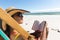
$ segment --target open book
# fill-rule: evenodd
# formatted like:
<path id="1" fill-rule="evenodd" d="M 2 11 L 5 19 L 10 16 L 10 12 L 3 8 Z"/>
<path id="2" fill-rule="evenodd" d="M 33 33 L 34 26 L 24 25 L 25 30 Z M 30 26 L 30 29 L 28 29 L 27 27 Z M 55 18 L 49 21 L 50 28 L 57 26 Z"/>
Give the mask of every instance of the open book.
<path id="1" fill-rule="evenodd" d="M 35 30 L 43 31 L 46 25 L 46 21 L 42 21 L 40 24 L 38 20 L 35 20 L 32 27 L 32 31 L 33 30 L 37 31 Z"/>

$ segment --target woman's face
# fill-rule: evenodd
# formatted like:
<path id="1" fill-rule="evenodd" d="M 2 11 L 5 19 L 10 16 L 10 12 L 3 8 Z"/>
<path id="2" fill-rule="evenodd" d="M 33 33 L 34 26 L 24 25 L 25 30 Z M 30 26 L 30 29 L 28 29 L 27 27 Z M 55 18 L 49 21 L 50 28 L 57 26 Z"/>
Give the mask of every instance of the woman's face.
<path id="1" fill-rule="evenodd" d="M 18 14 L 18 13 L 14 15 L 13 18 L 20 24 L 24 23 L 23 22 L 23 17 L 22 13 Z"/>

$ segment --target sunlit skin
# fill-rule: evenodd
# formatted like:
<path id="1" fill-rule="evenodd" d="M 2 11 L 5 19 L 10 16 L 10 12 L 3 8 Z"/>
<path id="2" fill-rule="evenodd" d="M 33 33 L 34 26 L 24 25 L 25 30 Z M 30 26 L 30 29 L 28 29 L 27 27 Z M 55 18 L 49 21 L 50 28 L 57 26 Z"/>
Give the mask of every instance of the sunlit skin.
<path id="1" fill-rule="evenodd" d="M 17 21 L 18 24 L 22 24 L 23 23 L 23 16 L 19 16 L 17 14 L 12 17 Z M 14 37 L 13 35 L 17 35 L 17 34 L 20 34 L 17 31 L 13 29 L 13 30 L 10 30 L 14 32 L 11 32 L 10 38 L 12 39 L 12 37 Z M 12 34 L 14 34 L 12 35 Z"/>
<path id="2" fill-rule="evenodd" d="M 16 15 L 18 14 L 14 15 L 13 17 L 17 22 L 18 24 L 22 24 L 23 22 L 23 17 L 20 17 Z M 19 33 L 15 30 L 13 30 L 14 34 L 15 34 Z"/>
<path id="3" fill-rule="evenodd" d="M 20 24 L 24 23 L 23 22 L 23 17 L 20 17 L 16 15 L 14 15 L 13 18 Z"/>

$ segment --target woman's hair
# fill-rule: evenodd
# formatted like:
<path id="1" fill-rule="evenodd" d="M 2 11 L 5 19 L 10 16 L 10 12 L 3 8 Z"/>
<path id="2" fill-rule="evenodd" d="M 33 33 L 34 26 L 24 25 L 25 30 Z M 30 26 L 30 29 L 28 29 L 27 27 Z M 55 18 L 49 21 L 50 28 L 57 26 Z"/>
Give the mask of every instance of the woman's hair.
<path id="1" fill-rule="evenodd" d="M 6 35 L 10 38 L 10 36 L 11 30 L 10 32 L 11 28 L 7 23 L 6 25 L 6 30 L 4 31 Z"/>

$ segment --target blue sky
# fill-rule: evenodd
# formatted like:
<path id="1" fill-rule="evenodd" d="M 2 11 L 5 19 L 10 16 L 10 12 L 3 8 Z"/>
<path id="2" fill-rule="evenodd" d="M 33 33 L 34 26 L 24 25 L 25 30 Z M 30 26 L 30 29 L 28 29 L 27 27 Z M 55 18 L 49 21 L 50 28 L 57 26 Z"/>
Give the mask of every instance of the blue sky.
<path id="1" fill-rule="evenodd" d="M 27 10 L 31 11 L 38 10 L 51 9 L 60 8 L 60 0 L 0 0 L 0 7 L 1 7 L 5 9 L 11 6 L 18 8 Z"/>

